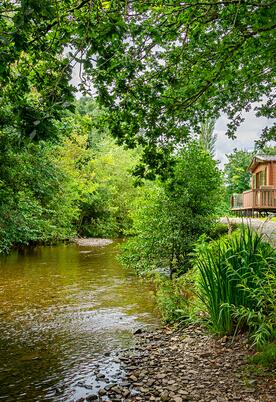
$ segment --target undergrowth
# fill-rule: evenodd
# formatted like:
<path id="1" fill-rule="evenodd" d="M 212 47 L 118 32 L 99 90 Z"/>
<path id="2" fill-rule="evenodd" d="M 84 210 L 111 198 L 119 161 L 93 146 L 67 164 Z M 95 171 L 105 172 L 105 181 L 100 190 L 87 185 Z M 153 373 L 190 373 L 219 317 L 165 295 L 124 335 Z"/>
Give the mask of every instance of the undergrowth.
<path id="1" fill-rule="evenodd" d="M 272 370 L 276 370 L 276 341 L 269 343 L 260 348 L 257 353 L 250 357 L 249 362 L 253 364 L 262 368 Z"/>

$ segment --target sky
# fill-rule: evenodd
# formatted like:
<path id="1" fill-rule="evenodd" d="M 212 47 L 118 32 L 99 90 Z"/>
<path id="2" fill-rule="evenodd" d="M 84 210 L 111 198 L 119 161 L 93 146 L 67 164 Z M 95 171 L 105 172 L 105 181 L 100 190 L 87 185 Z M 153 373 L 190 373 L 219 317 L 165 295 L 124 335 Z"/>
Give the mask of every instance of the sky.
<path id="1" fill-rule="evenodd" d="M 235 140 L 229 139 L 225 134 L 227 127 L 227 117 L 223 114 L 217 121 L 215 127 L 215 132 L 217 135 L 216 150 L 215 159 L 219 161 L 219 165 L 222 167 L 227 161 L 226 155 L 232 152 L 235 148 L 250 151 L 254 150 L 254 142 L 259 139 L 263 129 L 266 125 L 271 126 L 273 121 L 271 119 L 256 117 L 254 111 L 251 110 L 250 112 L 244 114 L 245 121 L 241 124 L 237 131 L 236 138 Z M 269 143 L 269 145 L 276 146 L 276 141 Z"/>

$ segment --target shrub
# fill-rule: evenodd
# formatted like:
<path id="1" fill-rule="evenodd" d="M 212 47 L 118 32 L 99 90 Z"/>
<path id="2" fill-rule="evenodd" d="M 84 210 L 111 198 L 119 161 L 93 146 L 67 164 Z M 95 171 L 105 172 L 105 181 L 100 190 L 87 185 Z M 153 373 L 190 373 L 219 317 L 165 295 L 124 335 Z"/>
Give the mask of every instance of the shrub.
<path id="1" fill-rule="evenodd" d="M 260 345 L 266 342 L 272 335 L 275 329 L 276 315 L 276 267 L 275 250 L 267 243 L 262 240 L 262 236 L 248 228 L 242 228 L 241 230 L 210 244 L 205 243 L 198 248 L 196 264 L 200 271 L 199 288 L 200 296 L 206 307 L 209 314 L 212 328 L 219 333 L 235 333 L 239 330 L 249 330 L 255 344 Z"/>
<path id="2" fill-rule="evenodd" d="M 123 246 L 124 253 L 121 259 L 125 265 L 133 266 L 139 273 L 156 269 L 169 269 L 174 276 L 182 275 L 191 268 L 190 255 L 195 241 L 213 225 L 215 209 L 218 202 L 221 185 L 221 177 L 214 160 L 195 143 L 191 143 L 176 155 L 174 169 L 170 177 L 165 181 L 156 180 L 152 182 L 145 182 L 133 204 L 130 216 L 133 223 L 130 234 L 132 238 Z"/>
<path id="3" fill-rule="evenodd" d="M 171 280 L 167 278 L 158 277 L 156 280 L 157 289 L 157 301 L 164 321 L 168 323 L 178 322 L 185 323 L 193 322 L 198 319 L 198 315 L 201 308 L 198 297 L 197 299 L 195 290 L 197 278 L 197 270 L 191 269 L 185 274 L 178 278 Z"/>

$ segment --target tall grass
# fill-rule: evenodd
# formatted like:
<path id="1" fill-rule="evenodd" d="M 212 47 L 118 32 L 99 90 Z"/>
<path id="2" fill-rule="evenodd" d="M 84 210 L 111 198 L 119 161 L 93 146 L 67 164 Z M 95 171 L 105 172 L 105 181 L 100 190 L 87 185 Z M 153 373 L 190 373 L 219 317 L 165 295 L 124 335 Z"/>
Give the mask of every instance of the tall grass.
<path id="1" fill-rule="evenodd" d="M 200 271 L 199 288 L 199 294 L 208 311 L 212 328 L 218 333 L 225 334 L 235 333 L 239 330 L 249 330 L 254 342 L 259 345 L 263 343 L 270 338 L 275 330 L 276 320 L 276 256 L 275 251 L 268 243 L 264 242 L 261 235 L 248 228 L 242 228 L 241 230 L 219 240 L 203 246 L 197 254 L 196 263 Z"/>

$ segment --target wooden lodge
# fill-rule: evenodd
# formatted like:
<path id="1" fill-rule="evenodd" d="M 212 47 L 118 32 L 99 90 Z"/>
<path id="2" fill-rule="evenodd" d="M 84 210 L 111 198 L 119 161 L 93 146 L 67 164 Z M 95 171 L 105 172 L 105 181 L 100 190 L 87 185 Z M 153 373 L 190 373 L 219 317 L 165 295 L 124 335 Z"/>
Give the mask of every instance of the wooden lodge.
<path id="1" fill-rule="evenodd" d="M 251 182 L 251 189 L 243 192 L 242 194 L 233 194 L 231 197 L 231 210 L 240 215 L 254 216 L 254 214 L 266 214 L 269 212 L 276 213 L 276 156 L 264 155 L 256 155 L 253 159 L 248 169 L 252 173 Z"/>

